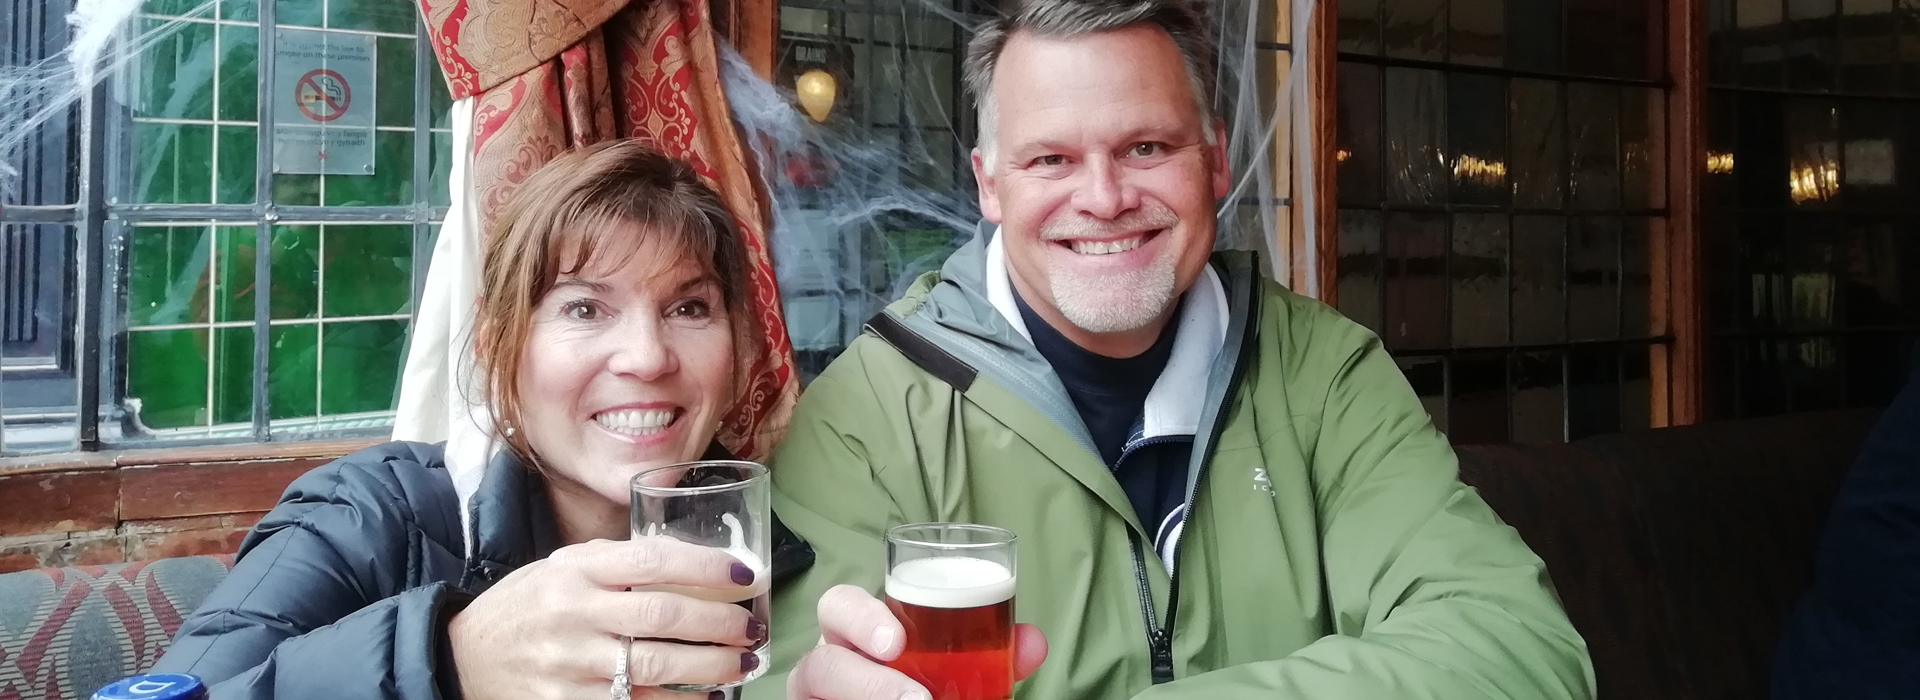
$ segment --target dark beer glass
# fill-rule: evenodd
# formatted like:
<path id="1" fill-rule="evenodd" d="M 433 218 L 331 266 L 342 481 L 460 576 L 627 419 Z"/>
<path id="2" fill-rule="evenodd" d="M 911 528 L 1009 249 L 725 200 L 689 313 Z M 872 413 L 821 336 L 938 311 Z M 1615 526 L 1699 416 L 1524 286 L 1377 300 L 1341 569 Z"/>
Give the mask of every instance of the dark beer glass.
<path id="1" fill-rule="evenodd" d="M 1014 596 L 1017 568 L 1014 534 L 1004 529 L 963 523 L 931 523 L 896 526 L 887 532 L 888 573 L 885 586 L 886 603 L 905 628 L 905 646 L 900 656 L 888 665 L 923 685 L 936 700 L 1010 700 L 1014 678 Z"/>

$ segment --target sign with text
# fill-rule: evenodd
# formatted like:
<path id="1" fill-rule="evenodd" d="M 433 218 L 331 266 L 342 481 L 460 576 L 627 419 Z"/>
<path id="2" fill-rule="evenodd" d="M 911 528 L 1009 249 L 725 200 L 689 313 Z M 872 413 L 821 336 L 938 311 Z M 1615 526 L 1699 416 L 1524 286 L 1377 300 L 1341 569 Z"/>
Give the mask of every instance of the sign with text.
<path id="1" fill-rule="evenodd" d="M 321 30 L 281 29 L 277 30 L 273 87 L 274 139 L 274 173 L 286 174 L 370 175 L 374 173 L 374 108 L 375 42 L 372 36 Z"/>

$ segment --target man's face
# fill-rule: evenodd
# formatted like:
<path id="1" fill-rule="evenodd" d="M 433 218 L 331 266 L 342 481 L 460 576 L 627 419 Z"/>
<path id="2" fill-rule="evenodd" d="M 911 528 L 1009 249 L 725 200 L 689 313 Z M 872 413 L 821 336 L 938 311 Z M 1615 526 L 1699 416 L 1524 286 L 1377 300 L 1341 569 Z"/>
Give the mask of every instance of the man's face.
<path id="1" fill-rule="evenodd" d="M 1229 178 L 1223 151 L 1208 144 L 1203 123 L 1175 43 L 1159 28 L 1142 26 L 1066 39 L 1017 33 L 1006 42 L 991 88 L 997 109 L 994 163 L 975 150 L 974 163 L 984 217 L 1000 225 L 1014 286 L 1041 317 L 1085 349 L 1124 357 L 1144 350 L 1159 333 L 1178 298 L 1201 273 L 1215 239 L 1215 202 L 1227 193 Z"/>

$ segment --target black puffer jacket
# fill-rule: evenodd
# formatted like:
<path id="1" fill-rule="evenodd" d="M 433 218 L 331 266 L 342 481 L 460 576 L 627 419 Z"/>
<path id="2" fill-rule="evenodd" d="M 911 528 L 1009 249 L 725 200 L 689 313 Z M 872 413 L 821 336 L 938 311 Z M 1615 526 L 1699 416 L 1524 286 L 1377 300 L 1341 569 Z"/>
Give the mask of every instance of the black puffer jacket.
<path id="1" fill-rule="evenodd" d="M 558 538 L 543 481 L 505 453 L 490 464 L 471 502 L 473 553 L 466 552 L 457 495 L 439 445 L 395 441 L 353 453 L 298 478 L 243 542 L 234 569 L 186 622 L 152 672 L 190 672 L 208 681 L 214 698 L 389 698 L 412 700 L 459 697 L 445 634 L 447 618 L 510 572 L 556 550 Z M 776 522 L 773 571 L 776 582 L 811 564 L 812 552 Z"/>

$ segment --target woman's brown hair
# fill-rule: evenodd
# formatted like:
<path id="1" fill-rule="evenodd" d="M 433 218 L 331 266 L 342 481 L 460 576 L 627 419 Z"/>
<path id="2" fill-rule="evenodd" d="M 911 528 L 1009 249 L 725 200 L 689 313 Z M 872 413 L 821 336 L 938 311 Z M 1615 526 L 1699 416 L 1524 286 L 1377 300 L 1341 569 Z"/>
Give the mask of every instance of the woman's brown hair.
<path id="1" fill-rule="evenodd" d="M 560 155 L 538 170 L 516 190 L 487 231 L 482 249 L 480 297 L 474 343 L 479 382 L 503 438 L 526 465 L 541 466 L 523 431 L 503 429 L 521 424 L 518 373 L 536 308 L 561 276 L 577 274 L 592 265 L 617 270 L 643 250 L 657 255 L 662 271 L 679 259 L 696 261 L 719 287 L 734 341 L 736 386 L 744 386 L 742 375 L 757 346 L 754 319 L 748 307 L 748 268 L 744 243 L 720 196 L 700 180 L 691 166 L 632 139 L 596 144 Z"/>

